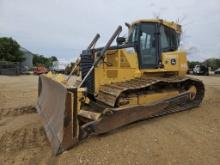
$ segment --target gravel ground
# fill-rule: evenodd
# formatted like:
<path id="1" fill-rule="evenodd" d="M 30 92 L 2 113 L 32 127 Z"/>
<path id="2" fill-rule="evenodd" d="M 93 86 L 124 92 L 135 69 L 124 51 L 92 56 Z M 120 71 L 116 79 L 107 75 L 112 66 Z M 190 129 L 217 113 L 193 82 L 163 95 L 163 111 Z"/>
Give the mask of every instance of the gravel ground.
<path id="1" fill-rule="evenodd" d="M 76 147 L 58 156 L 53 156 L 48 142 L 43 129 L 41 121 L 34 108 L 37 97 L 37 76 L 29 76 L 0 76 L 0 164 L 55 164 L 59 165 L 74 164 L 163 164 L 171 164 L 216 165 L 220 164 L 220 96 L 220 77 L 208 76 L 196 76 L 205 82 L 206 92 L 205 98 L 201 106 L 192 110 L 143 121 L 127 126 L 105 135 L 91 137 Z"/>

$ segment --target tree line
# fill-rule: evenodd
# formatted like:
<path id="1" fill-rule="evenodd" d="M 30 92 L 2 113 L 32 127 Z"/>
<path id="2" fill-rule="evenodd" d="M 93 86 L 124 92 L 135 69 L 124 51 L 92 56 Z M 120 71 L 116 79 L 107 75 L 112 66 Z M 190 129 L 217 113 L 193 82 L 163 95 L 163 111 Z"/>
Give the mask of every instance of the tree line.
<path id="1" fill-rule="evenodd" d="M 3 38 L 0 38 L 0 61 L 11 62 L 21 62 L 25 60 L 25 55 L 23 51 L 21 51 L 19 43 L 12 38 L 5 37 L 1 37 Z M 57 61 L 57 58 L 54 56 L 48 57 L 42 56 L 44 55 L 33 54 L 33 65 L 35 66 L 42 65 L 48 68 L 52 66 L 54 61 Z"/>

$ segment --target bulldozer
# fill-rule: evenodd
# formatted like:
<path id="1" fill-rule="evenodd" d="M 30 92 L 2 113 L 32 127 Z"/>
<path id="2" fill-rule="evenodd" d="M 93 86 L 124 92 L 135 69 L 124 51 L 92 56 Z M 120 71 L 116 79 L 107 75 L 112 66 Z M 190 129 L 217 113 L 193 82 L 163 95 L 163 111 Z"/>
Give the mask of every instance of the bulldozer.
<path id="1" fill-rule="evenodd" d="M 61 75 L 49 74 L 39 76 L 38 91 L 38 99 L 36 108 L 42 119 L 46 133 L 52 148 L 54 154 L 59 154 L 75 146 L 90 136 L 108 133 L 120 127 L 142 120 L 191 109 L 199 106 L 203 99 L 205 91 L 203 82 L 197 79 L 186 76 L 187 68 L 187 55 L 185 51 L 180 49 L 180 43 L 182 28 L 179 24 L 174 22 L 160 19 L 146 19 L 136 21 L 131 24 L 126 23 L 128 30 L 128 37 L 119 37 L 123 27 L 119 25 L 104 47 L 96 48 L 94 47 L 100 37 L 98 33 L 86 49 L 82 51 L 79 62 L 77 64 L 80 68 L 80 79 L 74 83 L 68 83 L 69 77 L 67 78 Z M 115 43 L 112 47 L 113 41 Z"/>

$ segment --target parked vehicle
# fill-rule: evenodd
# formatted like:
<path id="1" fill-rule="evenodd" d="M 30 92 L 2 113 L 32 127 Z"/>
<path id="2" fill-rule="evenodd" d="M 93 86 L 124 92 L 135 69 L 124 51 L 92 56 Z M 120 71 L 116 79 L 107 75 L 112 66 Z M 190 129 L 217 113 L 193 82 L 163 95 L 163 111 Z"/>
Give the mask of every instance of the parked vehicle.
<path id="1" fill-rule="evenodd" d="M 53 62 L 53 66 L 51 68 L 52 71 L 56 73 L 65 73 L 65 68 L 66 68 L 68 64 L 67 61 L 61 60 L 57 61 L 55 61 Z"/>
<path id="2" fill-rule="evenodd" d="M 34 74 L 41 75 L 39 74 L 44 74 L 48 73 L 48 69 L 43 66 L 36 66 L 38 67 L 34 67 L 33 70 Z"/>
<path id="3" fill-rule="evenodd" d="M 216 74 L 220 74 L 220 68 L 219 68 L 215 70 L 214 73 Z"/>
<path id="4" fill-rule="evenodd" d="M 193 74 L 200 75 L 209 75 L 209 70 L 207 66 L 203 65 L 195 65 L 195 67 L 193 69 Z"/>

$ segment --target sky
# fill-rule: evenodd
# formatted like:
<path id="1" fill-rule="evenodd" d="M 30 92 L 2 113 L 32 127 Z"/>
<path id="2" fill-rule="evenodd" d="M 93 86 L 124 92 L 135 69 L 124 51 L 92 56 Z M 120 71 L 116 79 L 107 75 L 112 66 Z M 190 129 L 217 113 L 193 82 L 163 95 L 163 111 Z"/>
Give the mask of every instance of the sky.
<path id="1" fill-rule="evenodd" d="M 87 47 L 96 33 L 100 33 L 101 37 L 96 46 L 103 46 L 117 27 L 119 25 L 123 25 L 123 29 L 122 36 L 127 34 L 127 29 L 123 22 L 132 22 L 139 19 L 153 18 L 157 17 L 173 21 L 177 21 L 182 24 L 183 32 L 182 36 L 181 47 L 187 51 L 189 60 L 197 60 L 201 61 L 211 57 L 220 58 L 220 0 L 210 0 L 208 1 L 194 0 L 111 0 L 28 0 L 0 0 L 0 37 L 11 37 L 18 41 L 22 47 L 24 47 L 34 53 L 50 56 L 56 56 L 60 59 L 70 61 L 75 59 L 79 56 L 81 51 Z"/>

